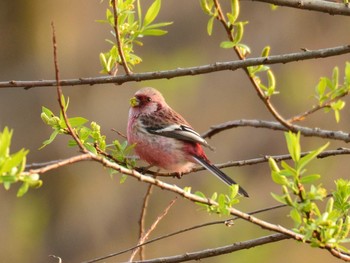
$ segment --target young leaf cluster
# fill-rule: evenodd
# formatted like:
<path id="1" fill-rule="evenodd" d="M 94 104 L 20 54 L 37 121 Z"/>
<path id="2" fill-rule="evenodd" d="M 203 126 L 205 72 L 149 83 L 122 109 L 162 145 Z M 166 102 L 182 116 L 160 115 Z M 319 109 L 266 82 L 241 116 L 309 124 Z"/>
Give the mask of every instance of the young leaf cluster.
<path id="1" fill-rule="evenodd" d="M 122 143 L 115 139 L 111 145 L 107 145 L 106 140 L 106 136 L 101 134 L 101 127 L 96 122 L 92 122 L 87 127 L 88 119 L 81 117 L 67 118 L 70 125 L 85 149 L 90 152 L 97 155 L 101 155 L 130 168 L 134 166 L 134 160 L 127 158 L 133 147 L 132 145 L 128 145 L 126 141 Z M 70 134 L 61 111 L 59 118 L 51 110 L 45 107 L 42 107 L 41 117 L 45 124 L 49 125 L 53 130 L 53 131 L 49 139 L 43 142 L 42 148 L 53 142 L 57 135 L 64 134 Z M 76 147 L 78 142 L 72 139 L 68 143 L 69 146 Z M 64 97 L 61 98 L 64 104 L 64 110 L 67 111 L 68 103 L 66 105 Z"/>
<path id="2" fill-rule="evenodd" d="M 18 182 L 22 183 L 20 187 L 17 192 L 17 196 L 22 196 L 28 191 L 29 187 L 41 187 L 42 182 L 39 178 L 39 174 L 31 174 L 24 172 L 25 167 L 26 163 L 26 156 L 29 151 L 24 149 L 22 149 L 15 153 L 10 154 L 10 149 L 13 131 L 11 131 L 6 126 L 0 134 L 0 184 L 2 184 L 6 190 L 10 189 L 11 185 Z"/>
<path id="3" fill-rule="evenodd" d="M 245 21 L 237 21 L 240 11 L 239 0 L 231 0 L 230 3 L 231 8 L 230 12 L 227 12 L 226 17 L 226 27 L 229 31 L 231 35 L 231 39 L 228 41 L 222 41 L 219 47 L 227 49 L 237 47 L 241 52 L 241 53 L 245 55 L 250 53 L 250 48 L 246 45 L 241 42 L 244 32 L 244 26 L 249 22 Z M 210 16 L 207 24 L 207 28 L 208 36 L 212 34 L 214 19 L 220 19 L 218 11 L 215 5 L 213 0 L 200 0 L 200 4 L 202 9 L 204 13 Z"/>
<path id="4" fill-rule="evenodd" d="M 207 212 L 212 213 L 223 215 L 229 215 L 230 213 L 229 209 L 234 205 L 238 203 L 239 203 L 239 199 L 237 198 L 238 192 L 238 185 L 231 185 L 229 189 L 229 194 L 225 194 L 221 193 L 219 194 L 215 192 L 211 197 L 210 199 L 213 201 L 217 202 L 218 204 L 217 206 L 199 203 L 197 204 L 206 208 Z M 203 198 L 207 198 L 204 194 L 204 193 L 198 191 L 194 194 Z"/>
<path id="5" fill-rule="evenodd" d="M 259 65 L 257 66 L 252 66 L 247 68 L 249 73 L 250 77 L 252 77 L 256 83 L 258 83 L 259 87 L 264 93 L 266 98 L 268 98 L 278 93 L 276 90 L 276 82 L 274 74 L 268 65 Z M 270 52 L 270 48 L 271 47 L 267 46 L 262 50 L 261 57 L 268 57 Z M 266 72 L 267 84 L 263 84 L 263 82 L 259 76 L 259 74 Z"/>
<path id="6" fill-rule="evenodd" d="M 272 179 L 276 183 L 282 186 L 283 195 L 271 194 L 276 200 L 291 207 L 290 216 L 294 222 L 295 227 L 294 231 L 304 235 L 304 241 L 309 241 L 313 247 L 320 247 L 329 246 L 339 249 L 346 249 L 340 244 L 350 241 L 347 237 L 349 233 L 350 223 L 349 211 L 350 207 L 348 200 L 350 196 L 350 181 L 339 180 L 335 183 L 337 188 L 327 202 L 323 213 L 316 202 L 323 202 L 327 196 L 327 190 L 320 185 L 312 184 L 320 178 L 320 174 L 306 174 L 306 166 L 320 154 L 328 145 L 328 143 L 311 152 L 301 158 L 300 133 L 296 134 L 290 132 L 285 134 L 288 150 L 292 158 L 294 164 L 290 165 L 283 161 L 281 163 L 281 169 L 271 157 L 269 161 Z"/>
<path id="7" fill-rule="evenodd" d="M 339 78 L 339 68 L 335 67 L 333 70 L 332 77 L 330 78 L 325 77 L 321 77 L 315 89 L 315 97 L 317 100 L 320 107 L 324 107 L 326 113 L 331 110 L 334 112 L 336 121 L 339 122 L 340 120 L 340 111 L 345 107 L 345 101 L 341 99 L 341 98 L 349 93 L 350 89 L 350 62 L 347 62 L 345 66 L 344 78 L 344 82 L 340 85 Z"/>
<path id="8" fill-rule="evenodd" d="M 155 0 L 148 9 L 144 17 L 142 15 L 142 11 L 140 1 L 130 0 L 116 0 L 118 22 L 117 23 L 120 40 L 120 45 L 124 55 L 127 65 L 131 68 L 141 62 L 142 60 L 134 51 L 134 44 L 141 46 L 143 45 L 140 39 L 145 36 L 160 36 L 165 34 L 168 32 L 162 29 L 162 28 L 173 23 L 169 22 L 153 23 L 156 18 L 157 17 L 161 7 L 161 0 Z M 116 41 L 107 39 L 109 40 L 106 41 L 112 45 L 109 51 L 100 54 L 100 62 L 102 66 L 102 73 L 112 74 L 111 73 L 116 66 L 122 64 L 121 55 L 119 53 Z M 106 20 L 99 20 L 99 22 L 109 24 L 113 30 L 115 26 L 115 19 L 112 4 L 110 0 L 109 7 L 106 11 Z M 111 33 L 115 37 L 116 32 L 112 30 Z"/>

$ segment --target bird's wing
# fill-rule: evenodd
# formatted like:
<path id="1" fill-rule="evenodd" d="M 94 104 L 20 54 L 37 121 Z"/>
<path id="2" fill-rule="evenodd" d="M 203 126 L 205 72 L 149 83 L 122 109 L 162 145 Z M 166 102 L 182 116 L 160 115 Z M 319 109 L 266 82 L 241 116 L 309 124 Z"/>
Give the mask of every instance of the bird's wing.
<path id="1" fill-rule="evenodd" d="M 207 147 L 212 148 L 206 141 L 205 139 L 200 136 L 200 134 L 199 134 L 190 127 L 182 124 L 173 124 L 163 127 L 147 127 L 146 130 L 150 133 L 162 136 L 176 139 L 186 141 L 195 142 Z"/>

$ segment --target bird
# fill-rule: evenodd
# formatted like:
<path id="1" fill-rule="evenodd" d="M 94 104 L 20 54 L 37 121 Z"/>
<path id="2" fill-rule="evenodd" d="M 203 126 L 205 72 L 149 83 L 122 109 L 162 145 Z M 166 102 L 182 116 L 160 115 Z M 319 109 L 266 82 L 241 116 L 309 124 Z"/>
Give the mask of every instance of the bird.
<path id="1" fill-rule="evenodd" d="M 213 149 L 200 134 L 196 132 L 184 118 L 167 104 L 162 94 L 156 89 L 149 87 L 139 89 L 130 100 L 130 105 L 127 128 L 127 140 L 129 144 L 135 144 L 134 150 L 138 156 L 149 164 L 169 171 L 181 174 L 189 171 L 197 164 L 201 165 L 228 185 L 238 184 L 222 171 L 210 162 L 204 151 L 202 146 Z M 239 194 L 248 198 L 248 193 L 239 185 Z"/>

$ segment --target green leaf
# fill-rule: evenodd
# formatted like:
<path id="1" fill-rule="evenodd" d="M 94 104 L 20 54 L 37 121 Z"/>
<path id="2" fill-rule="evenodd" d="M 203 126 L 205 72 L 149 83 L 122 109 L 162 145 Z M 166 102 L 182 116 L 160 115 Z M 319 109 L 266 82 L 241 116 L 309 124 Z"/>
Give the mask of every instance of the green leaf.
<path id="1" fill-rule="evenodd" d="M 348 88 L 350 87 L 350 62 L 346 62 L 345 69 L 345 81 L 344 85 Z"/>
<path id="2" fill-rule="evenodd" d="M 21 150 L 14 154 L 8 159 L 7 160 L 6 165 L 5 165 L 0 169 L 2 174 L 3 171 L 4 173 L 3 169 L 5 169 L 5 173 L 6 172 L 10 171 L 13 167 L 17 167 L 18 166 L 23 162 L 26 155 L 28 154 L 29 150 L 27 150 L 21 149 Z"/>
<path id="3" fill-rule="evenodd" d="M 302 218 L 300 214 L 297 209 L 296 210 L 295 208 L 290 211 L 290 216 L 293 220 L 296 225 L 300 225 L 302 222 Z"/>
<path id="4" fill-rule="evenodd" d="M 297 170 L 299 171 L 303 170 L 306 165 L 311 161 L 317 157 L 317 155 L 318 155 L 328 147 L 329 143 L 326 143 L 326 144 L 315 150 L 310 152 L 310 153 L 301 158 L 299 162 L 297 164 Z"/>
<path id="5" fill-rule="evenodd" d="M 334 67 L 332 75 L 332 86 L 335 90 L 338 87 L 339 83 L 339 69 L 338 67 Z"/>
<path id="6" fill-rule="evenodd" d="M 321 78 L 316 87 L 317 99 L 318 99 L 320 104 L 322 104 L 326 98 L 324 96 L 326 90 L 327 84 L 326 80 L 324 79 L 326 78 Z"/>
<path id="7" fill-rule="evenodd" d="M 299 144 L 300 138 L 300 132 L 299 132 L 296 134 L 295 134 L 291 132 L 284 132 L 287 144 L 288 150 L 294 162 L 298 162 L 300 158 L 300 151 L 301 153 L 300 146 L 300 142 Z"/>
<path id="8" fill-rule="evenodd" d="M 147 11 L 144 19 L 143 26 L 145 27 L 153 22 L 154 20 L 157 16 L 160 10 L 161 4 L 161 0 L 155 0 L 152 4 Z"/>
<path id="9" fill-rule="evenodd" d="M 7 157 L 9 154 L 9 148 L 10 148 L 13 131 L 13 130 L 10 131 L 6 126 L 1 134 L 0 132 L 0 158 L 3 157 Z"/>
<path id="10" fill-rule="evenodd" d="M 232 48 L 236 45 L 236 43 L 231 41 L 223 41 L 220 43 L 220 47 L 223 48 L 227 49 Z"/>
<path id="11" fill-rule="evenodd" d="M 272 193 L 271 194 L 271 195 L 274 199 L 280 203 L 285 204 L 287 204 L 285 199 L 284 196 L 279 195 Z"/>
<path id="12" fill-rule="evenodd" d="M 243 56 L 247 56 L 246 55 L 251 53 L 250 47 L 245 44 L 239 43 L 238 42 L 237 46 L 240 50 L 242 52 Z"/>
<path id="13" fill-rule="evenodd" d="M 200 5 L 201 7 L 205 14 L 206 13 L 208 15 L 212 15 L 212 11 L 211 10 L 213 6 L 213 1 L 211 0 L 200 0 Z"/>
<path id="14" fill-rule="evenodd" d="M 229 20 L 231 24 L 234 24 L 238 17 L 240 12 L 240 8 L 239 1 L 237 0 L 231 0 L 231 12 L 230 16 L 227 17 L 231 20 Z"/>
<path id="15" fill-rule="evenodd" d="M 54 130 L 52 134 L 51 134 L 49 139 L 44 141 L 43 144 L 39 149 L 40 150 L 42 149 L 49 144 L 52 143 L 52 142 L 56 137 L 59 133 L 59 130 Z"/>
<path id="16" fill-rule="evenodd" d="M 237 46 L 237 43 L 240 43 L 243 37 L 244 29 L 244 24 L 245 26 L 246 22 L 239 22 L 237 23 L 236 24 L 236 31 L 234 39 L 234 42 Z"/>
<path id="17" fill-rule="evenodd" d="M 89 121 L 85 118 L 81 117 L 72 117 L 74 118 L 69 118 L 68 120 L 70 124 L 72 127 L 73 128 L 80 127 Z"/>
<path id="18" fill-rule="evenodd" d="M 304 184 L 311 183 L 317 180 L 321 177 L 319 174 L 312 174 L 310 175 L 304 176 L 300 179 L 300 183 Z"/>
<path id="19" fill-rule="evenodd" d="M 215 18 L 213 15 L 208 21 L 207 26 L 207 32 L 210 37 L 212 35 L 213 25 Z"/>
<path id="20" fill-rule="evenodd" d="M 271 173 L 272 180 L 277 184 L 282 185 L 288 185 L 289 183 L 289 182 L 286 177 L 277 172 L 273 171 Z"/>
<path id="21" fill-rule="evenodd" d="M 27 182 L 23 182 L 21 186 L 18 190 L 17 193 L 17 197 L 21 197 L 28 191 L 29 187 L 29 183 Z"/>
<path id="22" fill-rule="evenodd" d="M 53 117 L 54 116 L 53 112 L 49 109 L 43 106 L 42 107 L 42 112 L 44 113 L 49 117 Z"/>
<path id="23" fill-rule="evenodd" d="M 271 50 L 270 46 L 265 46 L 267 47 L 264 47 L 263 51 L 262 49 L 261 57 L 268 57 L 270 52 L 270 48 Z"/>
<path id="24" fill-rule="evenodd" d="M 142 35 L 145 36 L 160 36 L 164 35 L 169 31 L 158 29 L 147 29 L 143 31 L 142 30 Z"/>

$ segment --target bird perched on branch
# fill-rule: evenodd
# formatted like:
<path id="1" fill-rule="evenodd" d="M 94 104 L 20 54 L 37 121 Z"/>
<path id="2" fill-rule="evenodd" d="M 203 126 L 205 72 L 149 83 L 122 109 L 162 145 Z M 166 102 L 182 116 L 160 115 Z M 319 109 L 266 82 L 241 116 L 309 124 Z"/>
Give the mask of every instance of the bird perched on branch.
<path id="1" fill-rule="evenodd" d="M 127 139 L 130 144 L 136 144 L 135 151 L 141 159 L 149 163 L 150 165 L 159 167 L 169 171 L 181 173 L 188 172 L 197 163 L 201 165 L 228 185 L 236 184 L 237 183 L 210 162 L 205 153 L 202 146 L 211 148 L 207 142 L 195 131 L 181 115 L 176 112 L 168 105 L 160 92 L 155 89 L 147 87 L 139 90 L 135 94 L 130 100 L 130 106 L 127 131 Z M 248 197 L 248 193 L 243 188 L 239 187 L 239 193 L 244 196 Z"/>

